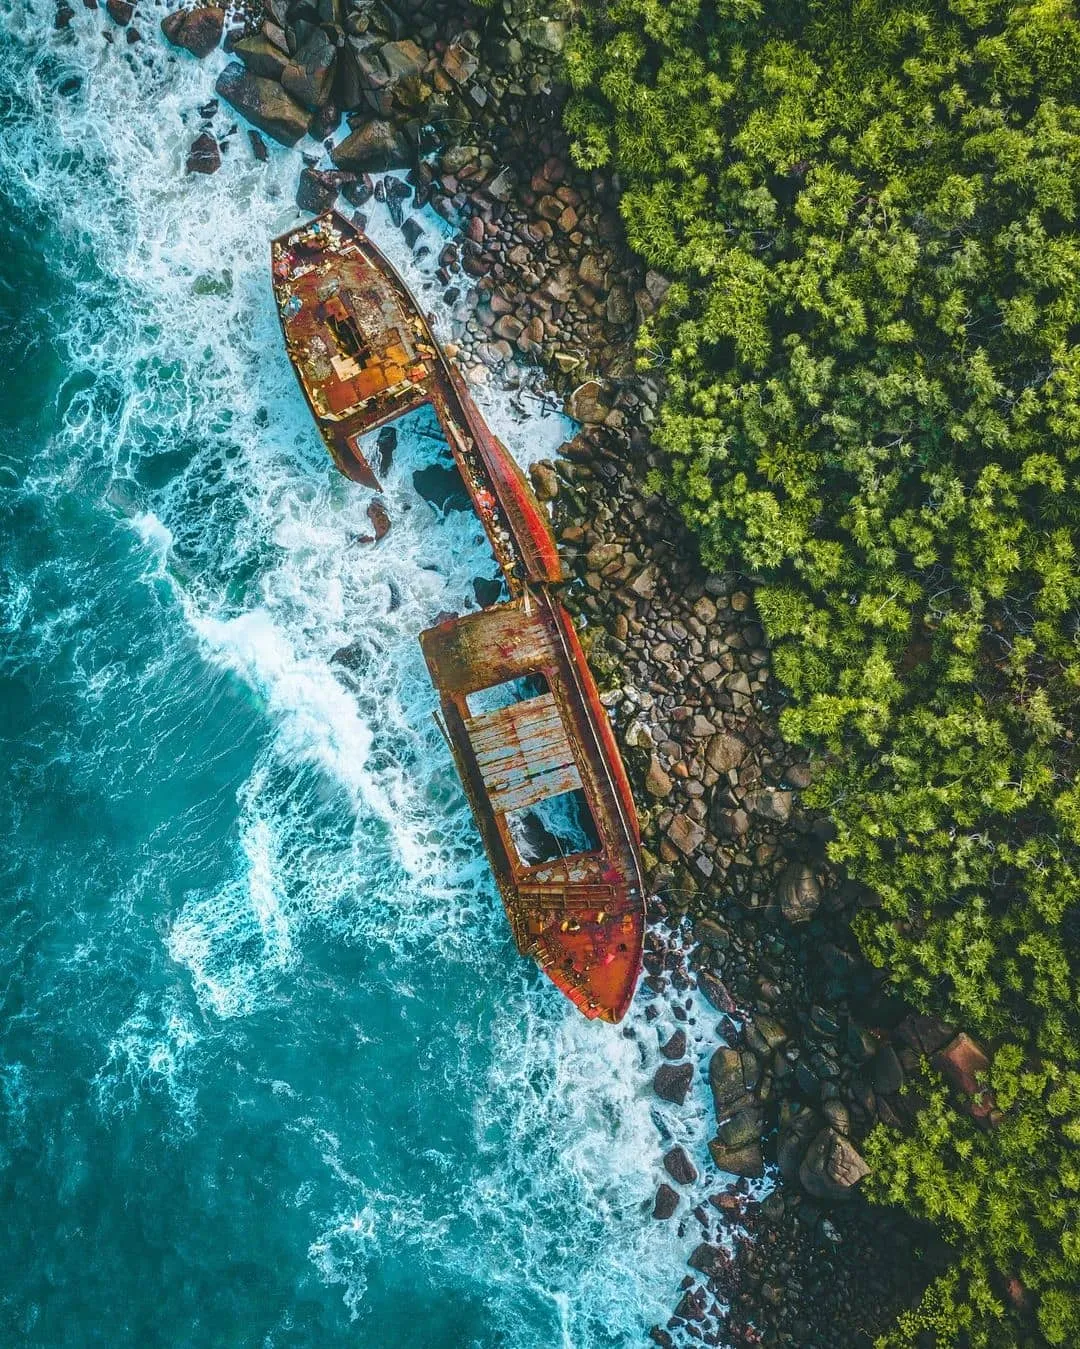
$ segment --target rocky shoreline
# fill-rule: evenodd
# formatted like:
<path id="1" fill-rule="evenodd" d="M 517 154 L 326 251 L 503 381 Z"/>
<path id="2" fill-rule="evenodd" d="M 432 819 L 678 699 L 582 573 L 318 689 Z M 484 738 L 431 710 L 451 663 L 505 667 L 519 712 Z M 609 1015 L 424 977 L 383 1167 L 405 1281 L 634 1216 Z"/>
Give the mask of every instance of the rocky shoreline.
<path id="1" fill-rule="evenodd" d="M 618 182 L 574 167 L 561 126 L 560 58 L 569 19 L 517 0 L 482 8 L 435 0 L 356 4 L 335 0 L 247 0 L 228 12 L 210 5 L 173 10 L 160 23 L 168 42 L 197 58 L 224 44 L 231 55 L 187 158 L 187 172 L 213 173 L 226 153 L 268 157 L 265 136 L 291 146 L 310 134 L 323 150 L 306 156 L 296 192 L 299 209 L 362 211 L 371 198 L 386 199 L 408 245 L 426 248 L 412 213 L 428 205 L 458 231 L 435 260 L 453 321 L 453 354 L 471 382 L 515 389 L 543 366 L 582 428 L 561 459 L 533 466 L 534 485 L 551 510 L 573 582 L 566 589 L 618 734 L 639 802 L 651 903 L 644 986 L 647 1020 L 683 1023 L 695 988 L 716 1018 L 708 1076 L 717 1123 L 710 1161 L 732 1182 L 712 1195 L 701 1195 L 697 1162 L 678 1146 L 669 1151 L 651 1212 L 700 1236 L 668 1324 L 651 1332 L 656 1344 L 865 1346 L 919 1296 L 948 1253 L 905 1217 L 867 1205 L 857 1187 L 868 1171 L 858 1145 L 877 1121 L 902 1128 L 919 1105 L 920 1064 L 929 1055 L 961 1094 L 973 1095 L 982 1052 L 966 1036 L 900 1006 L 858 952 L 850 920 L 873 896 L 858 891 L 826 857 L 830 826 L 800 802 L 818 767 L 778 734 L 784 694 L 774 681 L 750 577 L 706 574 L 684 526 L 649 484 L 663 465 L 648 436 L 662 390 L 658 375 L 634 373 L 634 329 L 661 302 L 667 283 L 627 254 L 618 213 Z M 665 1035 L 653 1088 L 666 1102 L 684 1102 L 696 1071 L 684 1030 Z M 139 41 L 140 11 L 130 0 L 107 0 L 106 10 L 129 44 Z M 752 1186 L 775 1163 L 778 1188 L 763 1202 L 752 1197 Z M 247 136 L 236 135 L 230 108 L 253 124 Z M 716 1236 L 733 1224 L 739 1232 L 731 1251 Z M 70 25 L 71 7 L 59 0 L 56 27 Z M 406 179 L 379 177 L 386 169 L 406 169 Z"/>

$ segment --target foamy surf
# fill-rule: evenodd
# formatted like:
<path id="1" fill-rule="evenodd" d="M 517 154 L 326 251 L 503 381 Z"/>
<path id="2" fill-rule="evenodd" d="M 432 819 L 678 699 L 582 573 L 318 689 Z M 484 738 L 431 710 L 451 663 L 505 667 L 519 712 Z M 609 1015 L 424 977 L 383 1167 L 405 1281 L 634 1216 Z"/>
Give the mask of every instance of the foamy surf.
<path id="1" fill-rule="evenodd" d="M 79 10 L 74 46 L 52 33 L 52 11 L 19 4 L 3 12 L 16 43 L 0 76 L 11 116 L 0 151 L 5 179 L 48 219 L 65 303 L 49 316 L 64 362 L 50 434 L 21 468 L 16 490 L 46 517 L 78 499 L 88 518 L 70 533 L 87 551 L 56 563 L 56 605 L 35 607 L 35 585 L 11 586 L 3 613 L 38 669 L 51 672 L 74 641 L 79 656 L 63 666 L 63 772 L 36 767 L 45 800 L 74 778 L 73 800 L 91 799 L 85 838 L 107 838 L 113 856 L 72 861 L 53 932 L 81 929 L 57 957 L 57 992 L 41 998 L 43 1026 L 58 995 L 82 1009 L 63 1034 L 81 1045 L 95 1116 L 65 1114 L 54 1137 L 95 1130 L 101 1155 L 125 1177 L 126 1201 L 168 1234 L 156 1256 L 161 1309 L 140 1320 L 83 1323 L 112 1344 L 161 1333 L 155 1314 L 202 1322 L 206 1344 L 236 1325 L 265 1345 L 329 1344 L 355 1334 L 374 1344 L 623 1347 L 666 1316 L 691 1238 L 648 1217 L 666 1145 L 683 1140 L 700 1164 L 708 1119 L 703 1091 L 680 1113 L 651 1095 L 657 1034 L 637 1009 L 624 1031 L 586 1023 L 516 954 L 452 765 L 430 715 L 436 704 L 415 635 L 441 611 L 475 605 L 475 579 L 494 576 L 482 534 L 469 512 L 439 511 L 416 496 L 412 476 L 432 450 L 422 418 L 401 426 L 386 497 L 394 528 L 379 546 L 362 545 L 369 495 L 332 470 L 283 352 L 268 279 L 268 239 L 293 223 L 298 154 L 272 149 L 269 165 L 252 163 L 240 131 L 213 178 L 183 177 L 183 161 L 224 56 L 199 63 L 165 50 L 148 21 L 138 49 L 106 48 L 103 15 Z M 490 387 L 478 395 L 495 428 L 522 461 L 556 452 L 571 426 L 540 401 L 525 420 Z M 84 1219 L 98 1249 L 102 1283 L 133 1299 L 123 1227 L 106 1193 Z M 375 202 L 368 229 L 447 332 L 439 286 Z M 28 1043 L 3 1080 L 48 1103 L 47 1082 Z M 26 1322 L 39 1337 L 76 1309 L 59 1296 L 53 1313 L 30 1287 Z M 249 1271 L 239 1279 L 215 1262 L 222 1246 Z M 433 257 L 444 227 L 424 212 Z M 107 1291 L 83 1318 L 108 1315 Z"/>

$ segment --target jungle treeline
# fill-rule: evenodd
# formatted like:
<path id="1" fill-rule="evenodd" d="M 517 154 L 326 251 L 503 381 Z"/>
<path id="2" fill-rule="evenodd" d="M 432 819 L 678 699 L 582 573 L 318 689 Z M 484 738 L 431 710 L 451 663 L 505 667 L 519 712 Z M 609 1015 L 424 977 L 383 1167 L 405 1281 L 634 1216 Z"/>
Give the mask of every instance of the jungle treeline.
<path id="1" fill-rule="evenodd" d="M 1080 787 L 1076 786 L 1080 603 L 1078 465 L 1080 453 L 1080 22 L 1067 0 L 760 4 L 752 0 L 588 0 L 567 58 L 574 92 L 566 114 L 580 164 L 618 171 L 629 244 L 672 283 L 662 310 L 640 332 L 639 362 L 664 371 L 667 394 L 655 431 L 670 467 L 656 485 L 678 503 L 709 565 L 751 573 L 789 705 L 782 720 L 788 737 L 816 748 L 825 769 L 806 795 L 833 820 L 832 855 L 867 892 L 858 932 L 865 951 L 908 1002 L 964 1028 L 991 1052 L 994 1126 L 957 1107 L 928 1064 L 924 1106 L 906 1134 L 878 1127 L 868 1142 L 872 1195 L 934 1220 L 956 1260 L 884 1343 L 989 1346 L 1080 1345 Z"/>

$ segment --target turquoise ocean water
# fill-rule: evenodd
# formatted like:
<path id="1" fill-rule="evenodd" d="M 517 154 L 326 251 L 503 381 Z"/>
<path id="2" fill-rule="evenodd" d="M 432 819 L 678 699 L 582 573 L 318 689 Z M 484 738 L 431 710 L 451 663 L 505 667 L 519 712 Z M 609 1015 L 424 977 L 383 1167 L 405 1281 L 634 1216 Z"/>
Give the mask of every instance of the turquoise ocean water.
<path id="1" fill-rule="evenodd" d="M 254 165 L 241 128 L 214 179 L 184 178 L 183 158 L 224 57 L 201 64 L 165 51 L 150 9 L 137 48 L 105 44 L 107 18 L 79 9 L 76 42 L 52 32 L 52 6 L 0 7 L 0 1246 L 0 1345 L 489 1346 L 592 1349 L 635 1344 L 669 1306 L 690 1239 L 647 1217 L 670 1136 L 700 1147 L 701 1107 L 673 1115 L 650 1095 L 658 1034 L 636 1010 L 625 1029 L 587 1024 L 515 953 L 447 754 L 430 719 L 434 701 L 415 636 L 439 611 L 470 605 L 473 577 L 492 568 L 470 516 L 439 516 L 409 494 L 411 465 L 429 444 L 422 425 L 403 435 L 390 493 L 396 529 L 378 550 L 358 546 L 368 496 L 331 470 L 284 359 L 267 277 L 267 239 L 293 222 L 297 154 Z M 522 453 L 559 443 L 558 425 L 511 427 Z"/>

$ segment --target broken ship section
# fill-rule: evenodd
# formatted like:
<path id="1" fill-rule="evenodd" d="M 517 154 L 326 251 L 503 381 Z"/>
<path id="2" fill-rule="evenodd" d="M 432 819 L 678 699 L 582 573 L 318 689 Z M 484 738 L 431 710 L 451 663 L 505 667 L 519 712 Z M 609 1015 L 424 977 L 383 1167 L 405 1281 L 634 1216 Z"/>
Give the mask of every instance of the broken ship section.
<path id="1" fill-rule="evenodd" d="M 618 1022 L 630 1004 L 640 969 L 644 930 L 644 903 L 636 812 L 614 736 L 572 622 L 553 590 L 564 575 L 546 514 L 505 446 L 493 435 L 395 269 L 363 233 L 331 211 L 272 242 L 273 283 L 287 348 L 307 401 L 335 463 L 346 475 L 378 492 L 380 481 L 360 446 L 367 433 L 429 402 L 511 593 L 509 602 L 442 621 L 419 637 L 440 700 L 442 725 L 478 827 L 520 952 L 535 958 L 554 983 L 587 1016 Z M 570 853 L 558 844 L 559 831 L 546 823 L 569 820 L 581 844 Z"/>

